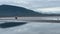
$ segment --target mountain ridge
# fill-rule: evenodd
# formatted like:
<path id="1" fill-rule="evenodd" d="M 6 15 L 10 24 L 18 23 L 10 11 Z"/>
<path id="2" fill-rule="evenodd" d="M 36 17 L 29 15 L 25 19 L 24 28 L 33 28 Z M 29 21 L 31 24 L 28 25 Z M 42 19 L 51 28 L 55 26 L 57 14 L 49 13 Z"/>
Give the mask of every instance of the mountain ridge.
<path id="1" fill-rule="evenodd" d="M 0 17 L 13 17 L 17 16 L 20 17 L 34 17 L 47 16 L 60 16 L 60 14 L 46 14 L 40 13 L 36 11 L 31 10 L 23 7 L 14 6 L 10 5 L 0 5 Z"/>
<path id="2" fill-rule="evenodd" d="M 21 7 L 9 5 L 0 5 L 0 18 L 1 16 L 4 17 L 8 16 L 6 17 L 11 16 L 37 16 L 41 15 L 41 14 L 32 10 L 31 10 Z"/>

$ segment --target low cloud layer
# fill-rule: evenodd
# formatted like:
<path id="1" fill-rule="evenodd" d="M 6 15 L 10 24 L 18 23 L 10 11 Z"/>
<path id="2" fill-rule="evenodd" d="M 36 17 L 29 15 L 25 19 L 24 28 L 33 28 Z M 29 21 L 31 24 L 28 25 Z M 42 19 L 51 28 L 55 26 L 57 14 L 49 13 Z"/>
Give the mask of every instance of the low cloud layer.
<path id="1" fill-rule="evenodd" d="M 48 14 L 60 14 L 60 7 L 52 7 L 48 8 L 40 8 L 36 9 L 36 11 L 41 13 Z"/>
<path id="2" fill-rule="evenodd" d="M 60 1 L 58 0 L 0 0 L 0 4 L 6 4 L 19 6 L 24 7 L 29 9 L 33 9 L 33 10 L 37 8 L 41 8 L 48 7 L 60 7 L 60 3 L 59 5 Z"/>

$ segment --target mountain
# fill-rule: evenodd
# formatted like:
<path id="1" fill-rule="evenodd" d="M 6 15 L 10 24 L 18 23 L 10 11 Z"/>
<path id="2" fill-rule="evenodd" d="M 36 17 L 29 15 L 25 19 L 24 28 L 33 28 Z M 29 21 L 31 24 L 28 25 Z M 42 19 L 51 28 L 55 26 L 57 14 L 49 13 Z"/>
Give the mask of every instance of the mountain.
<path id="1" fill-rule="evenodd" d="M 13 16 L 22 16 L 20 17 L 25 16 L 37 16 L 41 15 L 41 14 L 32 10 L 27 9 L 22 7 L 20 7 L 9 5 L 0 5 L 0 17 L 6 17 L 10 16 L 8 17 Z"/>

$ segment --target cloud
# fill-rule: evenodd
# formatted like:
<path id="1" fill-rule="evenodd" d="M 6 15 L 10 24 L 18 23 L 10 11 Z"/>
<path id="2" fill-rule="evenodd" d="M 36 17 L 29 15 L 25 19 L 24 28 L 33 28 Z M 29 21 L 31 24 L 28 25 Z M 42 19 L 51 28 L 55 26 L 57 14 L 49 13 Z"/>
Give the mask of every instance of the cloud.
<path id="1" fill-rule="evenodd" d="M 60 7 L 60 1 L 58 0 L 53 1 L 55 0 L 0 0 L 0 4 L 6 4 L 18 6 L 23 7 L 34 10 L 37 8 L 41 8 L 54 7 Z"/>
<path id="2" fill-rule="evenodd" d="M 49 8 L 39 8 L 35 10 L 38 12 L 39 12 L 47 14 L 52 14 L 50 13 L 56 14 L 60 14 L 60 7 L 51 7 Z"/>

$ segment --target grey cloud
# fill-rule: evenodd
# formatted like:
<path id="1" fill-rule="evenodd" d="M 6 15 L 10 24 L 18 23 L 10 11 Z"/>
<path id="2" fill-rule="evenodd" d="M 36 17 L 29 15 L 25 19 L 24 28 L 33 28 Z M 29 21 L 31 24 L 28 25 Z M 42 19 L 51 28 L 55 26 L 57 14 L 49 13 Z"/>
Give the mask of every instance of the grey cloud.
<path id="1" fill-rule="evenodd" d="M 60 1 L 58 0 L 54 1 L 50 0 L 51 1 L 45 0 L 1 0 L 3 1 L 0 0 L 0 4 L 7 4 L 19 6 L 23 7 L 34 10 L 34 9 L 38 8 L 51 7 L 60 7 L 60 3 L 59 5 Z"/>

